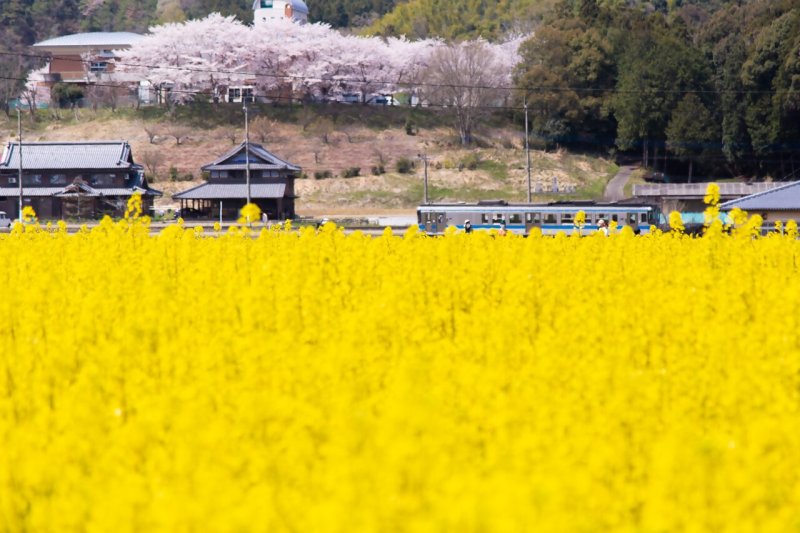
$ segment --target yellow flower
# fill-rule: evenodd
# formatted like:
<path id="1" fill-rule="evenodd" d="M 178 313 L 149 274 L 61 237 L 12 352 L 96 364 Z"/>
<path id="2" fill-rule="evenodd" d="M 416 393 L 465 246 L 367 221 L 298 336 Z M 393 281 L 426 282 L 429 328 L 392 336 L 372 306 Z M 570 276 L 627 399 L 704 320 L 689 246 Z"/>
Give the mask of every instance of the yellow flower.
<path id="1" fill-rule="evenodd" d="M 715 206 L 719 204 L 720 198 L 720 188 L 718 184 L 714 183 L 709 183 L 707 187 L 706 193 L 704 197 L 704 203 L 710 206 Z"/>
<path id="2" fill-rule="evenodd" d="M 798 225 L 796 221 L 792 219 L 787 221 L 785 228 L 787 236 L 791 239 L 797 239 L 798 235 Z"/>
<path id="3" fill-rule="evenodd" d="M 673 232 L 677 234 L 682 234 L 685 230 L 684 223 L 683 225 L 681 214 L 679 211 L 672 211 L 669 215 L 669 225 Z"/>
<path id="4" fill-rule="evenodd" d="M 142 212 L 142 197 L 140 193 L 136 192 L 137 193 L 132 194 L 127 203 L 126 211 L 124 215 L 124 219 L 129 219 L 136 220 L 141 216 Z"/>
<path id="5" fill-rule="evenodd" d="M 760 217 L 750 217 L 733 234 L 691 239 L 656 232 L 638 239 L 627 226 L 614 238 L 531 237 L 498 239 L 485 232 L 428 239 L 413 228 L 397 239 L 389 227 L 377 238 L 335 227 L 258 230 L 236 226 L 202 239 L 197 228 L 172 223 L 154 238 L 145 224 L 108 220 L 75 235 L 18 224 L 11 233 L 0 233 L 0 275 L 5 316 L 0 331 L 0 529 L 10 531 L 335 531 L 380 531 L 388 524 L 419 531 L 527 531 L 532 523 L 541 531 L 793 531 L 800 518 L 798 372 L 798 267 L 797 223 L 786 222 L 786 237 L 760 238 Z M 672 213 L 673 232 L 680 232 L 680 214 Z"/>
<path id="6" fill-rule="evenodd" d="M 22 221 L 26 223 L 33 223 L 37 222 L 36 211 L 30 206 L 24 206 L 22 210 Z"/>
<path id="7" fill-rule="evenodd" d="M 248 225 L 260 222 L 261 218 L 261 211 L 260 207 L 256 204 L 252 203 L 247 203 L 240 211 L 240 217 L 238 221 L 239 225 Z"/>

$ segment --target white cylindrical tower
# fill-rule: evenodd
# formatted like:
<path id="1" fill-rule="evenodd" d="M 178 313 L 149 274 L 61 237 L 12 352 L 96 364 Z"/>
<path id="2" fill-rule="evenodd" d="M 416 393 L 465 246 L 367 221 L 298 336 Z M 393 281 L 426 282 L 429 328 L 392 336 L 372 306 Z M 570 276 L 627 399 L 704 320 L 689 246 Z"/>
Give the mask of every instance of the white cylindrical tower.
<path id="1" fill-rule="evenodd" d="M 301 23 L 307 22 L 308 18 L 308 8 L 303 0 L 254 0 L 253 4 L 254 16 L 254 26 L 258 27 L 272 20 L 284 20 L 289 19 Z"/>

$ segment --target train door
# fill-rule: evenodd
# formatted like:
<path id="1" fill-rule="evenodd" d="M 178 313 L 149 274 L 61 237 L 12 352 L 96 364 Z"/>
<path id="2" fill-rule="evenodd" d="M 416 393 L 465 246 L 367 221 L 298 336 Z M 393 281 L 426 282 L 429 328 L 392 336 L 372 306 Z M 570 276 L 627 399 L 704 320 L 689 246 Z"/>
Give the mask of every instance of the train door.
<path id="1" fill-rule="evenodd" d="M 440 212 L 426 212 L 423 219 L 426 233 L 433 234 L 443 232 L 446 226 L 445 214 Z"/>
<path id="2" fill-rule="evenodd" d="M 525 231 L 526 235 L 531 233 L 531 229 L 535 227 L 541 229 L 542 219 L 542 214 L 539 212 L 526 212 L 525 215 Z"/>

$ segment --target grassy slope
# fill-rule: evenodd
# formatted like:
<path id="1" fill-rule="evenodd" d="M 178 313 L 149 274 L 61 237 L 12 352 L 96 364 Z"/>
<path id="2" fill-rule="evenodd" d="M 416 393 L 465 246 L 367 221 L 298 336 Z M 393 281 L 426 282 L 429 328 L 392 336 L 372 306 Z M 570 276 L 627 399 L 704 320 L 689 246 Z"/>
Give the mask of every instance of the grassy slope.
<path id="1" fill-rule="evenodd" d="M 252 114 L 272 119 L 264 144 L 270 151 L 301 166 L 309 179 L 298 180 L 299 211 L 352 210 L 411 209 L 423 198 L 423 168 L 417 154 L 426 153 L 429 159 L 429 194 L 432 201 L 473 201 L 495 197 L 520 201 L 526 197 L 525 153 L 522 149 L 522 135 L 511 124 L 498 119 L 485 120 L 479 129 L 480 146 L 467 149 L 460 147 L 449 125 L 449 117 L 419 110 L 347 106 L 294 109 L 263 106 Z M 244 137 L 239 108 L 222 107 L 214 109 L 179 110 L 172 120 L 155 108 L 142 111 L 120 110 L 116 112 L 81 110 L 76 114 L 62 111 L 60 121 L 44 113 L 34 125 L 25 120 L 25 140 L 69 140 L 124 139 L 131 142 L 135 160 L 142 162 L 147 152 L 159 152 L 164 157 L 153 185 L 167 194 L 158 203 L 163 206 L 175 204 L 168 195 L 199 183 L 201 179 L 199 168 L 227 150 Z M 563 152 L 549 153 L 534 150 L 531 155 L 532 181 L 548 188 L 556 175 L 560 185 L 572 185 L 578 190 L 568 197 L 598 198 L 617 167 L 606 159 Z M 188 128 L 188 138 L 179 145 L 167 135 L 174 122 Z M 172 182 L 167 179 L 169 166 L 175 166 L 179 175 L 193 174 L 194 182 Z M 16 121 L 1 118 L 0 137 L 9 138 L 15 134 Z M 396 171 L 396 163 L 401 157 L 414 161 L 415 167 L 411 173 L 401 174 Z M 339 178 L 345 169 L 360 167 L 361 177 Z M 152 145 L 144 128 L 157 127 L 161 132 Z M 386 174 L 374 177 L 369 170 L 383 161 Z M 329 179 L 313 179 L 314 173 L 328 171 L 336 177 Z M 414 124 L 416 135 L 407 135 L 405 125 L 410 120 Z M 539 200 L 562 199 L 564 195 L 539 195 Z M 261 142 L 257 128 L 251 131 L 251 142 Z M 327 130 L 327 143 L 321 136 Z"/>

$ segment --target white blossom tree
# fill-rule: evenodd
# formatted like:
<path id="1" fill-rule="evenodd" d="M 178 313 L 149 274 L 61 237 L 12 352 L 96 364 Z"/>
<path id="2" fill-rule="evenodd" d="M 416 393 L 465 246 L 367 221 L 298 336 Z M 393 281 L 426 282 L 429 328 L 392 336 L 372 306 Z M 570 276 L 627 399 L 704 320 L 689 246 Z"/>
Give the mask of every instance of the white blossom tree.
<path id="1" fill-rule="evenodd" d="M 182 103 L 191 100 L 198 92 L 217 96 L 221 89 L 232 85 L 253 84 L 258 95 L 277 98 L 300 95 L 309 99 L 331 99 L 344 92 L 360 92 L 363 101 L 372 93 L 403 90 L 416 94 L 424 83 L 459 80 L 459 85 L 489 85 L 508 80 L 517 56 L 514 44 L 494 45 L 481 41 L 449 46 L 439 40 L 410 41 L 404 38 L 389 38 L 346 36 L 323 23 L 298 25 L 288 20 L 277 20 L 256 29 L 242 24 L 233 18 L 213 14 L 203 19 L 157 26 L 150 29 L 150 33 L 126 51 L 121 52 L 116 71 L 122 74 L 135 74 L 155 87 L 170 90 L 166 103 Z M 451 106 L 456 102 L 487 102 L 489 91 L 457 94 L 445 91 L 426 91 L 429 100 L 442 99 L 441 103 Z M 461 58 L 456 63 L 454 54 Z"/>
<path id="2" fill-rule="evenodd" d="M 462 144 L 470 144 L 472 140 L 472 130 L 475 117 L 488 107 L 499 105 L 508 97 L 509 71 L 506 67 L 500 49 L 481 40 L 439 46 L 432 52 L 429 65 L 426 71 L 424 91 L 429 100 L 454 110 L 457 130 Z"/>

